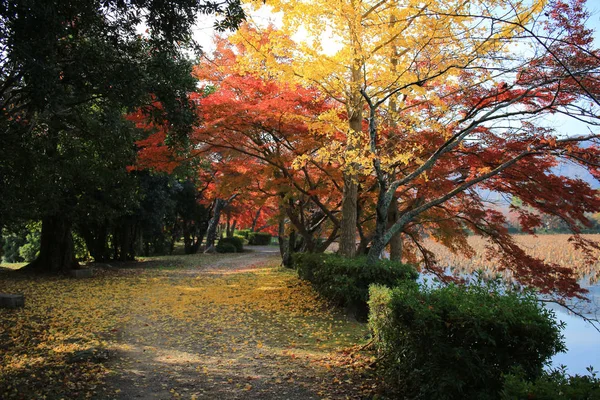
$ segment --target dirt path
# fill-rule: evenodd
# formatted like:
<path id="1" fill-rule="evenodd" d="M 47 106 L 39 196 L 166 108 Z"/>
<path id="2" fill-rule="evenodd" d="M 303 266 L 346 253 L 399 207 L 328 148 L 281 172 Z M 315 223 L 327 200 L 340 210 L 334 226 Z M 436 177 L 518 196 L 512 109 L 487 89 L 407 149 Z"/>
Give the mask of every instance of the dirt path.
<path id="1" fill-rule="evenodd" d="M 363 398 L 362 393 L 368 389 L 368 382 L 362 382 L 347 364 L 340 365 L 338 349 L 354 344 L 365 335 L 365 328 L 341 315 L 334 315 L 294 275 L 276 268 L 278 255 L 274 247 L 264 247 L 250 253 L 228 256 L 200 256 L 176 268 L 157 269 L 152 273 L 140 272 L 137 278 L 144 287 L 129 299 L 127 319 L 115 331 L 109 341 L 110 360 L 106 365 L 111 371 L 104 386 L 97 391 L 97 399 L 169 399 L 176 398 L 199 399 L 346 399 Z"/>

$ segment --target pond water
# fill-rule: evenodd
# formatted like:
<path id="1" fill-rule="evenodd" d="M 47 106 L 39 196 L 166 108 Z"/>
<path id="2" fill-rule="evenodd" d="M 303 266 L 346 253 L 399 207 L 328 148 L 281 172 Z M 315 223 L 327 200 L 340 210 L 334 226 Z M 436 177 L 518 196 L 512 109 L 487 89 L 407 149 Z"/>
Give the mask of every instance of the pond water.
<path id="1" fill-rule="evenodd" d="M 554 310 L 557 319 L 566 323 L 566 327 L 563 331 L 567 352 L 555 355 L 552 360 L 552 366 L 557 367 L 561 365 L 566 365 L 568 374 L 588 374 L 586 369 L 589 365 L 593 366 L 595 371 L 600 371 L 600 333 L 580 317 L 571 314 L 565 309 L 559 306 L 552 305 L 548 307 Z M 588 296 L 590 303 L 585 305 L 585 317 L 594 318 L 600 317 L 600 284 L 595 285 L 586 287 L 589 291 Z"/>

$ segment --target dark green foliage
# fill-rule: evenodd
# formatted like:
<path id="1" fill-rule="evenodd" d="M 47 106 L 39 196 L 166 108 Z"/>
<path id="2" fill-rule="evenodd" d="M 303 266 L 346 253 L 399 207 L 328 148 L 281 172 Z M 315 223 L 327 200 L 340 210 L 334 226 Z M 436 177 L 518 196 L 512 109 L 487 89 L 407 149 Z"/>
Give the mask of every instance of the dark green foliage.
<path id="1" fill-rule="evenodd" d="M 210 213 L 208 209 L 200 203 L 203 194 L 203 190 L 199 190 L 197 182 L 191 179 L 187 179 L 180 184 L 180 189 L 177 193 L 176 199 L 177 221 L 177 236 L 183 233 L 184 247 L 185 254 L 196 254 L 207 231 L 210 218 Z"/>
<path id="2" fill-rule="evenodd" d="M 386 260 L 382 260 L 374 264 L 367 264 L 366 257 L 361 257 L 350 259 L 333 254 L 313 253 L 295 253 L 294 262 L 300 278 L 310 281 L 317 292 L 337 305 L 347 307 L 353 311 L 358 319 L 365 320 L 368 312 L 367 303 L 370 284 L 377 284 L 391 287 L 404 280 L 415 280 L 418 275 L 412 266 Z"/>
<path id="3" fill-rule="evenodd" d="M 215 250 L 219 253 L 236 253 L 237 251 L 236 247 L 233 243 L 229 242 L 223 242 L 221 239 L 215 247 Z"/>
<path id="4" fill-rule="evenodd" d="M 271 234 L 262 232 L 249 232 L 248 237 L 249 245 L 269 245 L 271 242 L 271 238 L 272 238 Z"/>
<path id="5" fill-rule="evenodd" d="M 23 262 L 24 260 L 19 251 L 21 247 L 26 244 L 26 240 L 24 235 L 16 233 L 3 231 L 3 238 L 2 261 L 9 263 Z"/>
<path id="6" fill-rule="evenodd" d="M 27 234 L 25 238 L 25 242 L 19 249 L 19 253 L 22 259 L 26 262 L 30 262 L 34 260 L 38 256 L 40 247 L 41 233 L 41 223 L 32 223 L 27 225 Z"/>
<path id="7" fill-rule="evenodd" d="M 234 246 L 236 252 L 242 252 L 244 251 L 243 246 L 243 239 L 235 237 L 228 237 L 224 238 L 220 238 L 218 245 L 230 244 Z"/>
<path id="8" fill-rule="evenodd" d="M 510 374 L 505 377 L 505 381 L 504 388 L 501 395 L 501 399 L 506 400 L 528 400 L 532 399 L 541 400 L 600 400 L 600 380 L 590 367 L 590 375 L 580 376 L 581 375 L 567 376 L 565 369 L 556 369 L 549 372 L 544 372 L 542 376 L 532 382 L 527 380 L 522 371 L 518 371 Z"/>
<path id="9" fill-rule="evenodd" d="M 244 15 L 238 0 L 215 2 L 188 0 L 172 2 L 145 0 L 132 2 L 117 0 L 90 0 L 52 1 L 21 0 L 4 3 L 0 10 L 0 127 L 4 135 L 0 150 L 0 227 L 10 227 L 30 221 L 43 221 L 40 255 L 31 269 L 63 272 L 76 267 L 71 232 L 74 227 L 84 231 L 86 239 L 100 249 L 104 249 L 108 220 L 119 217 L 119 228 L 114 230 L 125 257 L 129 258 L 132 252 L 131 239 L 136 233 L 130 218 L 135 212 L 134 187 L 127 176 L 126 167 L 134 163 L 135 141 L 142 138 L 126 114 L 140 109 L 159 124 L 169 126 L 168 136 L 170 143 L 182 143 L 196 121 L 195 105 L 187 96 L 198 88 L 191 72 L 193 63 L 188 52 L 197 46 L 191 42 L 192 27 L 200 13 L 219 13 L 217 27 L 224 29 L 234 27 Z M 103 250 L 95 253 L 101 261 L 109 257 Z M 141 36 L 139 26 L 149 27 Z"/>
<path id="10" fill-rule="evenodd" d="M 487 284 L 477 284 L 465 286 L 450 285 L 439 288 L 426 287 L 414 283 L 402 285 L 391 290 L 375 286 L 371 288 L 369 320 L 381 361 L 380 365 L 385 375 L 385 381 L 390 390 L 403 398 L 411 399 L 497 399 L 502 388 L 504 375 L 518 366 L 528 380 L 541 376 L 544 366 L 555 353 L 565 350 L 560 333 L 560 325 L 554 320 L 552 312 L 541 307 L 532 294 L 508 291 L 497 282 Z"/>

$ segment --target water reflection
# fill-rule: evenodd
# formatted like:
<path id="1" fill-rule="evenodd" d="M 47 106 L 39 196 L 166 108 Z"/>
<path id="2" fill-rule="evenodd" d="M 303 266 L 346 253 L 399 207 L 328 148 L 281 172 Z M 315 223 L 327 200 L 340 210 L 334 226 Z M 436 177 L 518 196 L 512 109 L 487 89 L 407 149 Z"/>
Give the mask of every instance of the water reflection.
<path id="1" fill-rule="evenodd" d="M 558 354 L 552 359 L 552 366 L 557 367 L 561 365 L 565 365 L 569 374 L 587 374 L 586 368 L 591 365 L 597 370 L 600 370 L 600 333 L 580 317 L 571 314 L 562 307 L 555 305 L 549 305 L 547 306 L 555 311 L 557 319 L 566 323 L 566 327 L 563 332 L 567 349 L 567 352 Z M 586 317 L 593 318 L 600 316 L 600 284 L 585 287 L 590 291 L 588 295 L 590 303 L 585 304 L 581 303 Z"/>

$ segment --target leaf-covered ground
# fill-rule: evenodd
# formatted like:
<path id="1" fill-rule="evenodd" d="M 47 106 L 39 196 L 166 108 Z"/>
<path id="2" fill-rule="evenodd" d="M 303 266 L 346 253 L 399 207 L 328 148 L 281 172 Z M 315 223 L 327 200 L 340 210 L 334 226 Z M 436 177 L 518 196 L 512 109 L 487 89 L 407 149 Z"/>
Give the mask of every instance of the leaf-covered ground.
<path id="1" fill-rule="evenodd" d="M 375 383 L 364 374 L 368 359 L 347 349 L 365 340 L 366 327 L 332 310 L 290 271 L 279 268 L 276 254 L 265 250 L 235 255 L 202 255 L 154 258 L 136 264 L 97 266 L 93 278 L 83 279 L 23 276 L 5 271 L 0 273 L 0 292 L 26 294 L 26 308 L 16 310 L 0 309 L 0 399 L 69 399 L 86 398 L 109 399 L 201 399 L 354 399 L 367 397 Z"/>

